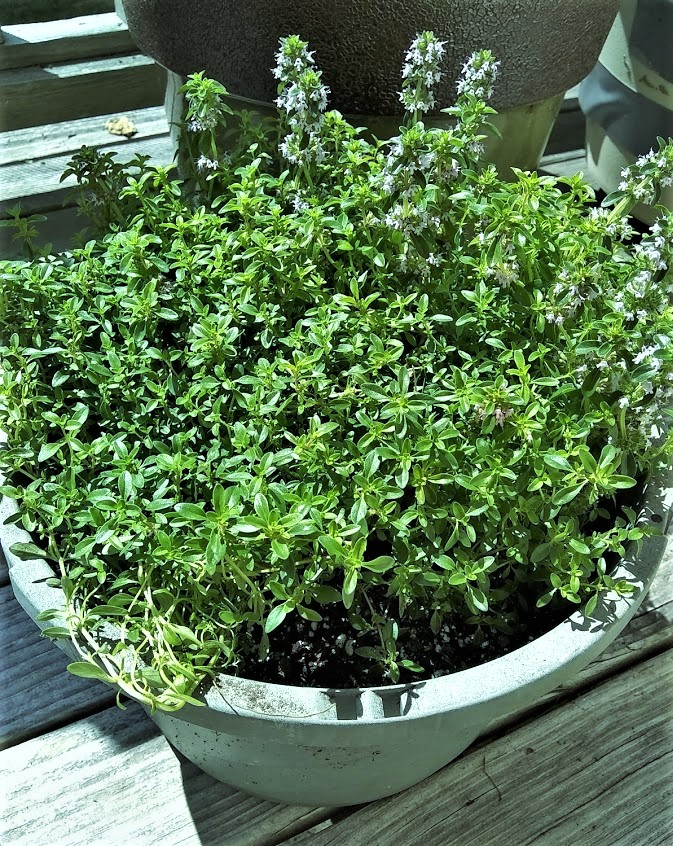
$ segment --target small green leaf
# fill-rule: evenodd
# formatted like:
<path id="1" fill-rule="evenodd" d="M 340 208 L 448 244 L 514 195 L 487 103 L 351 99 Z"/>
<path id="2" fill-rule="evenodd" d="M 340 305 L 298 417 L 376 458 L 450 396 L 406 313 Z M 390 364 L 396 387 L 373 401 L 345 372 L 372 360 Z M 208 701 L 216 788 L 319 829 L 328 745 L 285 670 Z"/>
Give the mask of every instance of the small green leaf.
<path id="1" fill-rule="evenodd" d="M 276 607 L 271 610 L 266 619 L 264 627 L 264 630 L 267 634 L 271 632 L 281 625 L 287 615 L 287 609 L 285 604 Z"/>
<path id="2" fill-rule="evenodd" d="M 372 647 L 359 647 L 354 650 L 356 655 L 366 658 L 377 661 L 381 660 L 381 656 L 378 650 Z"/>
<path id="3" fill-rule="evenodd" d="M 43 444 L 40 449 L 38 456 L 38 462 L 42 462 L 47 460 L 56 454 L 63 445 L 63 441 L 58 441 L 53 443 Z"/>
<path id="4" fill-rule="evenodd" d="M 380 556 L 370 561 L 363 561 L 362 564 L 363 567 L 374 572 L 381 573 L 385 572 L 395 565 L 395 560 L 389 556 Z"/>
<path id="5" fill-rule="evenodd" d="M 344 546 L 340 543 L 338 539 L 329 535 L 323 535 L 318 538 L 319 542 L 330 555 L 338 558 L 343 556 L 345 552 Z"/>
<path id="6" fill-rule="evenodd" d="M 175 506 L 175 510 L 180 516 L 189 520 L 198 521 L 204 521 L 206 518 L 206 514 L 202 506 L 191 503 L 179 503 Z"/>
<path id="7" fill-rule="evenodd" d="M 71 663 L 67 665 L 67 670 L 72 674 L 79 677 L 98 680 L 106 682 L 112 682 L 113 680 L 102 668 L 89 662 L 80 661 Z"/>
<path id="8" fill-rule="evenodd" d="M 571 538 L 569 542 L 569 546 L 576 551 L 584 555 L 589 555 L 591 551 L 590 547 L 585 543 L 576 538 Z"/>
<path id="9" fill-rule="evenodd" d="M 62 627 L 54 626 L 56 627 L 47 627 L 42 630 L 42 636 L 49 638 L 57 639 L 70 638 L 70 632 L 68 628 Z"/>
<path id="10" fill-rule="evenodd" d="M 536 607 L 539 608 L 543 607 L 549 603 L 553 597 L 556 591 L 553 590 L 546 593 L 538 599 L 536 603 Z"/>
<path id="11" fill-rule="evenodd" d="M 622 475 L 613 475 L 609 477 L 608 482 L 611 489 L 625 489 L 630 488 L 636 485 L 636 480 L 628 476 Z"/>
<path id="12" fill-rule="evenodd" d="M 221 538 L 217 530 L 212 533 L 207 545 L 205 557 L 211 575 L 214 575 L 217 565 L 223 560 L 226 551 L 226 547 Z"/>
<path id="13" fill-rule="evenodd" d="M 288 545 L 276 539 L 272 539 L 271 544 L 272 551 L 276 554 L 277 557 L 282 560 L 289 558 L 290 553 L 290 549 Z"/>
<path id="14" fill-rule="evenodd" d="M 10 552 L 23 561 L 38 559 L 50 559 L 51 557 L 48 553 L 42 550 L 33 543 L 29 542 L 25 543 L 24 542 L 13 544 L 10 548 Z"/>
<path id="15" fill-rule="evenodd" d="M 341 601 L 342 597 L 340 592 L 334 588 L 327 585 L 316 585 L 311 588 L 312 596 L 321 604 L 335 603 Z"/>
<path id="16" fill-rule="evenodd" d="M 349 609 L 352 605 L 355 592 L 357 587 L 358 577 L 358 573 L 357 569 L 353 568 L 345 575 L 342 591 L 342 600 L 345 608 Z"/>
<path id="17" fill-rule="evenodd" d="M 543 560 L 548 556 L 553 544 L 548 543 L 539 543 L 533 550 L 530 554 L 530 559 L 532 563 L 537 563 Z"/>
<path id="18" fill-rule="evenodd" d="M 575 498 L 581 491 L 585 484 L 585 481 L 577 484 L 561 488 L 553 495 L 552 500 L 553 504 L 559 506 L 567 504 Z"/>
<path id="19" fill-rule="evenodd" d="M 558 454 L 547 454 L 543 456 L 544 463 L 555 469 L 569 471 L 572 469 L 566 457 Z"/>
<path id="20" fill-rule="evenodd" d="M 315 622 L 319 622 L 323 619 L 321 615 L 314 610 L 299 604 L 297 606 L 297 610 L 300 616 L 305 619 L 309 621 Z"/>
<path id="21" fill-rule="evenodd" d="M 468 595 L 478 610 L 485 612 L 488 610 L 488 601 L 484 593 L 479 589 L 468 584 Z"/>

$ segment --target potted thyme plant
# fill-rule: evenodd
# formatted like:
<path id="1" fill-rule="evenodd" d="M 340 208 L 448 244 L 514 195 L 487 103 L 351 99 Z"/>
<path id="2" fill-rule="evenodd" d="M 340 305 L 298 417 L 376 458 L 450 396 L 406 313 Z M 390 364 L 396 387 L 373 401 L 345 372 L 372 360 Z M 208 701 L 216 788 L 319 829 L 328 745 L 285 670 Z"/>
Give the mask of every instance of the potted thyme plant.
<path id="1" fill-rule="evenodd" d="M 599 208 L 580 176 L 560 179 L 519 171 L 506 183 L 481 158 L 498 62 L 485 50 L 464 63 L 450 129 L 427 128 L 422 121 L 441 76 L 442 43 L 427 31 L 416 37 L 405 58 L 401 98 L 408 115 L 398 136 L 386 143 L 366 139 L 327 103 L 329 94 L 307 44 L 295 35 L 282 39 L 277 56 L 278 120 L 270 127 L 229 112 L 221 85 L 197 73 L 187 81 L 182 173 L 138 159 L 128 167 L 85 149 L 70 164 L 101 235 L 73 252 L 2 264 L 0 310 L 4 499 L 19 504 L 3 529 L 15 592 L 26 609 L 73 657 L 72 672 L 109 682 L 144 704 L 173 743 L 214 776 L 276 800 L 332 805 L 366 801 L 412 785 L 461 752 L 493 717 L 552 688 L 602 650 L 633 615 L 663 552 L 652 525 L 666 519 L 665 486 L 658 474 L 670 457 L 673 439 L 666 431 L 673 381 L 672 215 L 664 213 L 649 233 L 637 238 L 625 216 L 641 192 L 671 177 L 673 146 L 662 142 Z M 635 512 L 647 478 L 645 518 Z M 225 155 L 221 136 L 234 131 Z"/>

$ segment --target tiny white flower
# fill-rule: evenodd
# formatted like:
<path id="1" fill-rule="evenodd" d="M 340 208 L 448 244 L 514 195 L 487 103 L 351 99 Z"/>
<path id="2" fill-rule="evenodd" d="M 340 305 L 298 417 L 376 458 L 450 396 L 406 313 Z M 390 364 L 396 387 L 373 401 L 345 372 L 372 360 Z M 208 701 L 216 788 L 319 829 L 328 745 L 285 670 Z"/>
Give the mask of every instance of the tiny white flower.
<path id="1" fill-rule="evenodd" d="M 208 158 L 202 154 L 199 158 L 196 163 L 197 170 L 200 172 L 207 170 L 214 170 L 218 168 L 219 164 L 217 160 L 213 160 Z"/>

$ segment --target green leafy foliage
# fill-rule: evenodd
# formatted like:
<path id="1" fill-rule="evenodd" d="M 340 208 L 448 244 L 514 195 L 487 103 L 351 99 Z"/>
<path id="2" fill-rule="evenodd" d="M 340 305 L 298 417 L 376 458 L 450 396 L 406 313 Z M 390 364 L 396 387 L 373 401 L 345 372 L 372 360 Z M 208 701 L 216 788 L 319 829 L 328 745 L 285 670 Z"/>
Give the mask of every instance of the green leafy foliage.
<path id="1" fill-rule="evenodd" d="M 455 128 L 431 129 L 411 118 L 392 142 L 368 141 L 336 112 L 317 112 L 288 147 L 288 115 L 268 124 L 228 112 L 219 85 L 196 74 L 189 79 L 180 171 L 137 160 L 122 168 L 108 155 L 84 150 L 71 165 L 102 235 L 74 252 L 0 265 L 1 410 L 8 442 L 0 457 L 6 482 L 0 493 L 20 501 L 19 521 L 35 538 L 20 554 L 52 560 L 68 598 L 69 625 L 83 657 L 70 668 L 81 676 L 111 679 L 152 707 L 179 708 L 214 669 L 246 672 L 241 640 L 253 638 L 263 654 L 276 630 L 295 615 L 316 622 L 330 603 L 343 603 L 358 634 L 375 631 L 381 646 L 358 649 L 363 661 L 381 663 L 391 680 L 423 670 L 396 652 L 399 626 L 438 630 L 442 620 L 455 613 L 484 628 L 502 626 L 522 612 L 519 589 L 535 590 L 540 606 L 560 598 L 593 612 L 600 593 L 627 593 L 630 586 L 610 579 L 606 562 L 644 532 L 625 516 L 606 526 L 596 522 L 604 505 L 670 451 L 670 440 L 655 440 L 670 402 L 673 371 L 670 215 L 635 246 L 624 216 L 634 199 L 625 188 L 613 208 L 593 209 L 593 192 L 577 177 L 559 180 L 518 171 L 506 182 L 478 158 L 484 119 L 492 112 L 468 85 L 449 112 Z M 394 600 L 398 619 L 383 619 L 369 600 L 376 591 Z M 293 81 L 321 94 L 319 71 Z M 307 54 L 299 39 L 284 43 L 294 62 Z"/>

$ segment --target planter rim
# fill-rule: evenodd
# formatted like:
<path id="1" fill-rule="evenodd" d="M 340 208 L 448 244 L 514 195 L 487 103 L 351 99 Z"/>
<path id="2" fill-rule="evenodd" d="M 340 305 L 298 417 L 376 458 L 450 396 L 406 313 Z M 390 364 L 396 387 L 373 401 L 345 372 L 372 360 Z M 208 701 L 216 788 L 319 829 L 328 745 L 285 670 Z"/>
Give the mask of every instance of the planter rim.
<path id="1" fill-rule="evenodd" d="M 215 682 L 208 680 L 197 694 L 208 708 L 186 705 L 170 715 L 174 718 L 209 726 L 210 721 L 204 713 L 210 709 L 223 714 L 277 723 L 281 721 L 296 725 L 320 725 L 362 730 L 376 723 L 406 722 L 442 713 L 464 711 L 496 702 L 515 708 L 520 690 L 539 687 L 541 694 L 553 687 L 548 678 L 562 674 L 567 677 L 569 666 L 581 669 L 615 638 L 633 616 L 649 587 L 666 548 L 668 528 L 673 518 L 673 464 L 660 466 L 648 479 L 640 503 L 639 524 L 653 524 L 661 529 L 661 534 L 643 539 L 639 551 L 633 542 L 613 573 L 614 578 L 627 580 L 635 588 L 631 595 L 614 598 L 600 597 L 593 615 L 588 620 L 581 611 L 575 612 L 555 627 L 527 644 L 500 657 L 457 673 L 403 684 L 345 689 L 291 686 L 220 674 Z M 4 525 L 4 520 L 17 510 L 17 504 L 6 497 L 0 504 L 0 551 L 4 551 L 15 593 L 26 611 L 42 629 L 55 623 L 36 622 L 37 614 L 49 608 L 64 608 L 64 595 L 61 588 L 47 587 L 43 581 L 55 575 L 45 560 L 22 561 L 9 550 L 12 544 L 30 540 L 28 533 L 17 525 Z M 56 641 L 70 655 L 73 650 L 66 641 Z"/>

